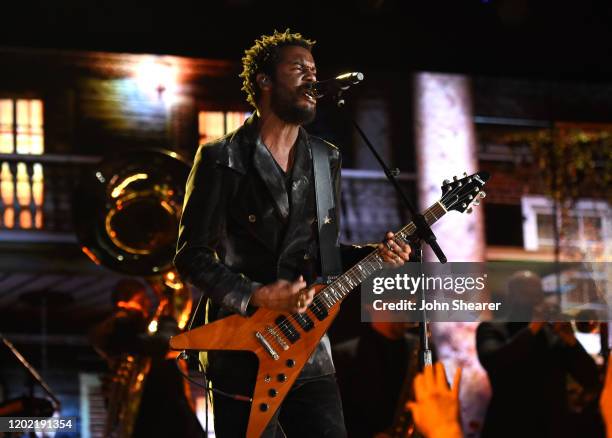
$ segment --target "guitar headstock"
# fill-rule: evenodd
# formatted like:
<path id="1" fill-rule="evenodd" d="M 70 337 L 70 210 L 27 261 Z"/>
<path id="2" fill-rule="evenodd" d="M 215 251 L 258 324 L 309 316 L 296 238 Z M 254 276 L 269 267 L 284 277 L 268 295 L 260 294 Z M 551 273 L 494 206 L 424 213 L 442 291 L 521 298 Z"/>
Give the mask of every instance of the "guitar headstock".
<path id="1" fill-rule="evenodd" d="M 472 207 L 479 205 L 480 199 L 485 197 L 485 192 L 481 190 L 490 177 L 489 173 L 485 172 L 478 172 L 469 176 L 465 172 L 463 178 L 459 179 L 455 176 L 452 181 L 445 180 L 442 185 L 442 197 L 440 201 L 444 206 L 447 211 L 454 210 L 461 212 L 466 212 L 471 213 Z"/>

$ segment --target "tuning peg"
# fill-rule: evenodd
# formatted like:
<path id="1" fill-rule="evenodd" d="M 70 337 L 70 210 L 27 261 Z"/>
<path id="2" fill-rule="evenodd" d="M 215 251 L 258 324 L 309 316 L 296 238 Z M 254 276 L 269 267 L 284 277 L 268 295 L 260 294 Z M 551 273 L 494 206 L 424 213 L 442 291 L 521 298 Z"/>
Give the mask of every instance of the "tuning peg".
<path id="1" fill-rule="evenodd" d="M 479 198 L 485 198 L 486 196 L 486 192 L 482 191 L 479 196 L 481 197 Z"/>
<path id="2" fill-rule="evenodd" d="M 444 184 L 446 185 L 451 183 L 451 181 L 447 179 L 446 178 L 443 182 L 443 184 Z"/>
<path id="3" fill-rule="evenodd" d="M 472 205 L 477 206 L 480 204 L 480 201 L 477 199 L 473 201 Z"/>
<path id="4" fill-rule="evenodd" d="M 453 181 L 457 181 L 458 180 L 457 176 L 453 176 Z"/>
<path id="5" fill-rule="evenodd" d="M 469 208 L 465 211 L 469 214 L 471 214 L 473 210 L 471 207 Z"/>
<path id="6" fill-rule="evenodd" d="M 476 186 L 474 189 L 475 192 L 478 192 L 479 190 L 478 186 L 477 188 Z"/>
<path id="7" fill-rule="evenodd" d="M 468 176 L 467 172 L 463 172 L 463 176 L 466 177 Z"/>
<path id="8" fill-rule="evenodd" d="M 461 207 L 462 205 L 462 208 L 466 208 L 467 206 L 467 204 L 466 203 L 462 203 Z"/>

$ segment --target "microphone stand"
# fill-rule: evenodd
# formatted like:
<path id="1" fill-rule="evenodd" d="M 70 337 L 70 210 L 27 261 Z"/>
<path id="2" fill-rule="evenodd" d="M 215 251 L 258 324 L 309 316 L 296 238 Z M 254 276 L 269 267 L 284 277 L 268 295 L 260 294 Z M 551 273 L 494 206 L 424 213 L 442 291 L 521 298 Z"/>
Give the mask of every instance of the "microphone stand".
<path id="1" fill-rule="evenodd" d="M 395 169 L 391 170 L 385 163 L 354 118 L 350 116 L 344 110 L 344 116 L 355 128 L 382 169 L 386 177 L 391 184 L 410 213 L 413 221 L 416 227 L 416 234 L 417 239 L 413 246 L 415 249 L 415 257 L 420 266 L 420 274 L 423 274 L 423 262 L 422 243 L 423 241 L 430 246 L 436 256 L 441 263 L 446 263 L 447 259 L 437 242 L 436 237 L 422 214 L 417 211 L 409 199 L 401 188 L 396 178 L 399 174 L 399 170 Z M 429 332 L 429 323 L 426 310 L 422 309 L 422 320 L 419 324 L 420 350 L 419 360 L 421 367 L 431 366 L 433 362 L 432 357 L 432 352 L 429 345 L 428 330 Z M 345 109 L 345 101 L 343 95 L 344 89 L 338 89 L 332 96 L 336 106 L 340 109 Z M 424 289 L 420 285 L 419 290 L 422 302 L 426 299 Z"/>
<path id="2" fill-rule="evenodd" d="M 0 340 L 10 351 L 24 369 L 25 369 L 32 380 L 37 383 L 52 400 L 51 404 L 54 410 L 59 412 L 61 406 L 61 402 L 36 370 L 21 354 L 8 339 L 0 334 Z M 30 389 L 30 397 L 33 398 L 33 386 Z"/>

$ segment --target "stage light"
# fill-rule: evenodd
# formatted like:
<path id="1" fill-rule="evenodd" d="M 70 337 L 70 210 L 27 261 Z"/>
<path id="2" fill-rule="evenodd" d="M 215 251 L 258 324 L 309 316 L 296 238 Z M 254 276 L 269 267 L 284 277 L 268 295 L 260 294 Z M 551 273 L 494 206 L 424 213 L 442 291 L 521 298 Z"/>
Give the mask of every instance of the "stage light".
<path id="1" fill-rule="evenodd" d="M 168 104 L 172 104 L 176 97 L 178 86 L 178 67 L 167 61 L 162 58 L 156 57 L 147 57 L 138 63 L 135 69 L 135 79 L 140 89 L 145 93 L 151 96 L 155 96 L 160 100 Z"/>

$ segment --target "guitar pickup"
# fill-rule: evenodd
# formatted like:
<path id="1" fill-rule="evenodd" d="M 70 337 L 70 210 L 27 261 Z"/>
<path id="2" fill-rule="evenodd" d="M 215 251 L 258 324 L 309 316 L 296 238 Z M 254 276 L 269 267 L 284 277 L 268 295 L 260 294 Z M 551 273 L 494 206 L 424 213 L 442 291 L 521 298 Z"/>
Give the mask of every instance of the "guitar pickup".
<path id="1" fill-rule="evenodd" d="M 293 315 L 293 319 L 297 322 L 304 331 L 307 332 L 314 328 L 314 324 L 312 320 L 308 315 L 304 314 L 299 314 L 299 313 Z"/>
<path id="2" fill-rule="evenodd" d="M 271 355 L 274 360 L 278 360 L 279 359 L 279 355 L 278 354 L 271 345 L 260 332 L 255 332 L 255 336 L 257 339 L 262 345 L 267 352 Z"/>
<path id="3" fill-rule="evenodd" d="M 323 321 L 328 315 L 328 311 L 324 304 L 316 302 L 312 301 L 314 302 L 309 306 L 309 308 L 313 313 L 319 321 Z M 332 304 L 328 306 L 330 307 L 334 304 Z M 330 298 L 325 295 L 328 299 Z"/>
<path id="4" fill-rule="evenodd" d="M 300 334 L 288 319 L 285 316 L 281 315 L 276 318 L 275 322 L 277 326 L 290 342 L 292 344 L 296 342 L 296 341 L 300 339 Z"/>

